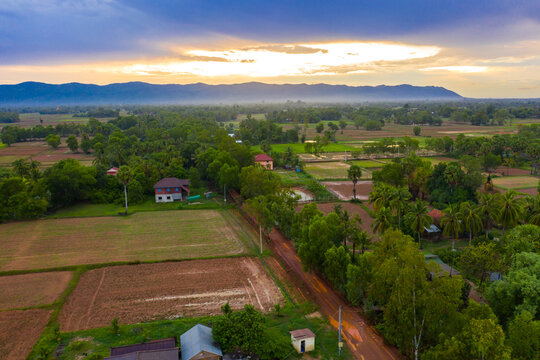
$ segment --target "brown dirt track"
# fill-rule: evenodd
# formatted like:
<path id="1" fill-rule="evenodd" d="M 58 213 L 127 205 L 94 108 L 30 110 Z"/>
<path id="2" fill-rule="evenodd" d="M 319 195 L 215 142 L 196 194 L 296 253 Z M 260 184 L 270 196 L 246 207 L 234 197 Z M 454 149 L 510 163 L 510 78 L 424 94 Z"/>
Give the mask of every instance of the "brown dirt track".
<path id="1" fill-rule="evenodd" d="M 43 309 L 31 309 L 33 310 L 0 311 L 0 359 L 5 360 L 20 360 L 26 358 L 43 331 L 48 321 L 50 315 L 52 311 Z"/>
<path id="2" fill-rule="evenodd" d="M 0 296 L 0 310 L 16 309 L 49 304 L 56 300 L 66 287 L 72 276 L 72 272 L 56 272 L 38 273 L 8 276 L 4 276 L 0 277 L 0 289 L 2 289 L 2 296 Z"/>
<path id="3" fill-rule="evenodd" d="M 76 288 L 69 297 L 61 311 L 59 317 L 62 331 L 72 331 L 107 326 L 114 318 L 118 318 L 120 323 L 135 323 L 158 319 L 219 314 L 221 306 L 228 301 L 233 309 L 240 309 L 247 303 L 254 305 L 256 309 L 267 311 L 283 299 L 279 289 L 256 258 L 243 257 L 206 260 L 197 260 L 178 262 L 109 267 L 89 271 L 82 276 Z"/>
<path id="4" fill-rule="evenodd" d="M 326 188 L 336 195 L 342 200 L 348 201 L 353 199 L 353 183 L 350 181 L 329 181 L 327 182 L 322 182 L 322 184 L 326 186 Z M 357 199 L 362 200 L 368 200 L 369 194 L 373 189 L 373 185 L 372 181 L 357 181 L 356 187 Z"/>

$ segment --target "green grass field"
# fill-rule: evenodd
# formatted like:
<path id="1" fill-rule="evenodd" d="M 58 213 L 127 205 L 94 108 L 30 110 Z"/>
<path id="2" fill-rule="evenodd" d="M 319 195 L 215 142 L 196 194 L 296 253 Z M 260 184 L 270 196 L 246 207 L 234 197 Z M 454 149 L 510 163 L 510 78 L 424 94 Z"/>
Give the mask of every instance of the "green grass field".
<path id="1" fill-rule="evenodd" d="M 379 168 L 383 166 L 385 164 L 383 163 L 378 161 L 368 160 L 358 160 L 356 161 L 352 161 L 352 164 L 359 166 L 363 168 Z"/>
<path id="2" fill-rule="evenodd" d="M 317 179 L 321 180 L 326 179 L 347 179 L 347 172 L 350 165 L 342 162 L 321 162 L 317 163 L 307 163 L 305 166 L 306 171 L 310 174 Z"/>
<path id="3" fill-rule="evenodd" d="M 0 225 L 1 240 L 0 245 L 0 271 L 39 269 L 65 267 L 86 264 L 98 264 L 114 262 L 143 261 L 229 256 L 248 253 L 246 233 L 242 232 L 239 224 L 231 221 L 226 210 L 184 210 L 180 211 L 158 211 L 137 213 L 129 216 L 53 219 L 9 223 Z"/>
<path id="4" fill-rule="evenodd" d="M 502 177 L 497 177 L 493 178 L 493 184 L 497 187 L 504 189 L 511 190 L 511 189 L 516 190 L 520 189 L 533 188 L 537 187 L 540 179 L 538 177 L 530 176 L 504 176 Z"/>
<path id="5" fill-rule="evenodd" d="M 285 152 L 289 146 L 296 154 L 306 153 L 305 148 L 305 144 L 301 143 L 290 143 L 288 144 L 272 144 L 271 147 L 273 151 L 278 152 Z M 337 152 L 354 151 L 358 151 L 360 148 L 352 146 L 338 143 L 331 143 L 324 147 L 323 152 Z M 253 150 L 262 151 L 260 147 L 257 145 L 252 147 Z"/>

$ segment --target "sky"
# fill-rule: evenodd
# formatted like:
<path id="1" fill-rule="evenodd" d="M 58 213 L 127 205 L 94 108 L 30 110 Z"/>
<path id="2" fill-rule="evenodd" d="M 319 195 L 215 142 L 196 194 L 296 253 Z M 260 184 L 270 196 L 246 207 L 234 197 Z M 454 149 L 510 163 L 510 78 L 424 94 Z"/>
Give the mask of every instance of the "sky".
<path id="1" fill-rule="evenodd" d="M 102 84 L 132 81 L 141 81 L 158 84 L 185 84 L 189 83 L 228 84 L 255 81 L 269 83 L 320 83 L 354 85 L 392 85 L 443 86 L 466 97 L 485 98 L 540 98 L 540 0 L 508 0 L 309 0 L 236 1 L 232 0 L 0 0 L 0 84 L 14 84 L 26 81 L 56 83 L 76 82 Z"/>

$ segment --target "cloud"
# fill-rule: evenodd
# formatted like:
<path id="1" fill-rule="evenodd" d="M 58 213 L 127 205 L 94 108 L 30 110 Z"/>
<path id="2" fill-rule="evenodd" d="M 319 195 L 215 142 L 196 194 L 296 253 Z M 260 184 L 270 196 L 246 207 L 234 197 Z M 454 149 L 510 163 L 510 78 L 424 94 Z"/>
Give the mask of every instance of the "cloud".
<path id="1" fill-rule="evenodd" d="M 474 66 L 470 65 L 472 66 L 445 66 L 431 67 L 419 69 L 422 71 L 446 71 L 462 73 L 482 73 L 488 71 L 488 67 L 486 66 Z"/>

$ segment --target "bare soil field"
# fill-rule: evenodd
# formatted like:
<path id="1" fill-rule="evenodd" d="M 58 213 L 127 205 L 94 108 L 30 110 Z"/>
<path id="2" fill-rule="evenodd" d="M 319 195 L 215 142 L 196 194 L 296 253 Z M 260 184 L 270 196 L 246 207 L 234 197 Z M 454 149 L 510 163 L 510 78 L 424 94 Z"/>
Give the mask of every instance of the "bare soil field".
<path id="1" fill-rule="evenodd" d="M 538 189 L 536 188 L 528 188 L 524 189 L 519 189 L 518 191 L 526 194 L 535 196 L 538 195 Z"/>
<path id="2" fill-rule="evenodd" d="M 5 360 L 18 360 L 25 359 L 30 352 L 34 344 L 39 338 L 45 327 L 52 311 L 43 309 L 30 309 L 32 310 L 0 311 L 0 359 Z"/>
<path id="3" fill-rule="evenodd" d="M 14 161 L 18 159 L 28 159 L 40 161 L 44 167 L 52 166 L 57 161 L 69 158 L 76 159 L 84 163 L 89 163 L 95 158 L 91 155 L 85 154 L 81 152 L 76 153 L 72 153 L 65 144 L 65 139 L 62 139 L 63 143 L 56 149 L 53 149 L 43 141 L 25 142 L 18 143 L 0 149 L 0 166 L 9 166 Z"/>
<path id="4" fill-rule="evenodd" d="M 109 325 L 114 318 L 118 318 L 121 324 L 143 322 L 159 319 L 221 314 L 220 307 L 228 301 L 233 309 L 240 309 L 246 304 L 251 304 L 257 309 L 265 312 L 271 310 L 275 304 L 282 301 L 282 294 L 257 258 L 245 257 L 187 261 L 171 263 L 164 263 L 109 267 L 89 271 L 82 276 L 76 288 L 69 297 L 59 316 L 62 331 L 74 331 L 99 327 Z"/>
<path id="5" fill-rule="evenodd" d="M 0 276 L 0 289 L 2 289 L 2 296 L 0 296 L 0 310 L 16 309 L 49 304 L 55 301 L 65 289 L 72 276 L 72 272 L 47 272 L 45 273 L 40 273 L 6 276 Z"/>
<path id="6" fill-rule="evenodd" d="M 1 240 L 0 245 L 0 271 L 48 268 L 83 264 L 90 264 L 120 261 L 144 261 L 232 255 L 245 253 L 244 236 L 240 232 L 239 226 L 228 221 L 222 211 L 212 210 L 179 210 L 169 211 L 140 212 L 126 217 L 115 216 L 111 217 L 73 218 L 40 220 L 8 223 L 0 225 Z"/>
<path id="7" fill-rule="evenodd" d="M 57 124 L 73 122 L 80 123 L 86 123 L 90 117 L 73 117 L 73 114 L 50 114 L 28 113 L 19 114 L 20 122 L 11 124 L 2 124 L 5 125 L 12 125 L 22 127 L 30 127 L 38 125 L 48 126 L 49 125 L 57 125 Z M 96 120 L 103 122 L 107 121 L 114 118 L 100 118 Z M 43 123 L 40 122 L 40 119 L 43 120 Z"/>
<path id="8" fill-rule="evenodd" d="M 508 168 L 502 166 L 498 168 L 493 172 L 499 175 L 508 176 L 526 176 L 531 174 L 531 172 L 532 171 L 518 168 Z"/>
<path id="9" fill-rule="evenodd" d="M 322 183 L 328 190 L 342 200 L 348 201 L 353 199 L 353 183 L 350 181 L 328 181 Z M 356 189 L 357 199 L 362 200 L 368 200 L 369 194 L 373 189 L 373 185 L 372 181 L 358 181 L 356 185 Z"/>

